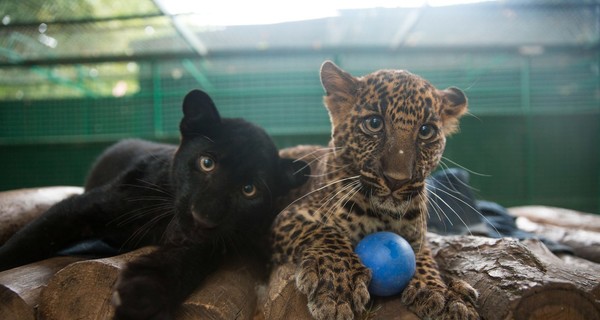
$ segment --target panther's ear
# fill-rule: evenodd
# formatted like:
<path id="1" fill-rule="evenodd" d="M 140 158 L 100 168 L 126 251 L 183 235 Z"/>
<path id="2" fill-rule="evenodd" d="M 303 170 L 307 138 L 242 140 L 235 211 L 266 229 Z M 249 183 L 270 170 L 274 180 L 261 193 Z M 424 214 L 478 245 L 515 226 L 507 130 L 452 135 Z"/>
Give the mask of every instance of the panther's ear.
<path id="1" fill-rule="evenodd" d="M 213 101 L 208 94 L 200 90 L 192 90 L 185 96 L 182 108 L 184 116 L 180 124 L 180 131 L 183 136 L 192 136 L 202 134 L 204 128 L 210 125 L 221 123 L 221 118 L 217 109 Z"/>
<path id="2" fill-rule="evenodd" d="M 284 158 L 280 160 L 280 167 L 283 173 L 282 182 L 283 186 L 288 189 L 293 189 L 300 186 L 305 183 L 308 179 L 311 172 L 310 166 L 306 162 L 299 160 Z"/>

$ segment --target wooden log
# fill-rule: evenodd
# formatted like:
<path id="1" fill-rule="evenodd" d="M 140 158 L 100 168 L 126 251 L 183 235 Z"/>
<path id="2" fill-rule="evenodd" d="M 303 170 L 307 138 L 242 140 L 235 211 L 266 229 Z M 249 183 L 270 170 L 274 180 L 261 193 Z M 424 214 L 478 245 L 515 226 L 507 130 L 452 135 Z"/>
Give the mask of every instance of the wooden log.
<path id="1" fill-rule="evenodd" d="M 0 319 L 8 319 L 31 320 L 35 320 L 35 315 L 34 308 L 26 303 L 18 294 L 9 288 L 2 284 L 0 284 Z"/>
<path id="2" fill-rule="evenodd" d="M 264 297 L 260 301 L 260 312 L 264 315 L 264 319 L 272 320 L 287 319 L 311 319 L 307 306 L 307 298 L 296 289 L 295 280 L 295 264 L 285 264 L 276 267 L 272 272 L 269 280 L 267 290 Z"/>
<path id="3" fill-rule="evenodd" d="M 534 222 L 525 217 L 518 217 L 516 221 L 518 228 L 544 237 L 550 240 L 567 245 L 572 248 L 575 255 L 596 263 L 600 263 L 600 232 L 595 232 L 587 230 L 583 230 L 576 228 L 569 228 L 558 226 L 555 224 L 543 224 Z"/>
<path id="4" fill-rule="evenodd" d="M 0 284 L 0 319 L 12 319 L 35 320 L 35 313 L 32 306 L 28 305 L 18 294 L 2 284 Z"/>
<path id="5" fill-rule="evenodd" d="M 249 320 L 254 318 L 256 310 L 258 296 L 257 291 L 258 286 L 264 282 L 263 273 L 259 267 L 249 262 L 240 260 L 238 261 L 232 261 L 226 264 L 218 271 L 209 276 L 206 280 L 184 303 L 177 312 L 176 317 L 177 320 L 212 319 L 237 319 L 241 320 L 245 319 Z"/>
<path id="6" fill-rule="evenodd" d="M 598 215 L 587 213 L 583 213 L 568 209 L 544 206 L 523 206 L 521 207 L 513 207 L 507 209 L 510 214 L 516 217 L 524 217 L 534 222 L 545 225 L 551 225 L 580 230 L 585 230 L 595 232 L 600 232 L 600 216 Z"/>
<path id="7" fill-rule="evenodd" d="M 125 265 L 129 261 L 140 255 L 151 252 L 155 248 L 143 248 L 127 254 L 108 258 L 77 262 L 63 269 L 54 276 L 42 292 L 38 312 L 40 319 L 52 320 L 73 319 L 112 319 L 114 312 L 111 302 L 113 290 L 120 271 Z M 260 278 L 257 269 L 251 265 L 238 261 L 226 265 L 217 272 L 211 275 L 184 303 L 177 312 L 176 320 L 201 319 L 252 319 L 255 309 L 257 296 L 255 288 Z"/>
<path id="8" fill-rule="evenodd" d="M 38 318 L 48 320 L 71 319 L 112 319 L 114 312 L 111 304 L 112 292 L 121 268 L 129 261 L 142 254 L 147 253 L 154 249 L 149 247 L 114 257 L 76 262 L 62 269 L 53 276 L 41 293 L 38 311 Z"/>
<path id="9" fill-rule="evenodd" d="M 296 268 L 294 264 L 285 264 L 275 268 L 271 275 L 265 297 L 262 297 L 260 303 L 260 311 L 266 320 L 287 320 L 291 319 L 306 320 L 313 319 L 308 310 L 306 296 L 297 290 L 295 280 L 295 272 Z M 407 320 L 418 320 L 419 318 L 402 304 L 399 297 L 391 298 L 378 298 L 373 300 L 365 312 L 360 318 L 366 319 Z"/>
<path id="10" fill-rule="evenodd" d="M 47 284 L 50 278 L 58 271 L 68 265 L 82 259 L 74 257 L 56 257 L 50 259 L 0 272 L 0 284 L 17 295 L 24 303 L 32 309 L 38 306 L 40 293 Z M 4 305 L 4 301 L 0 300 L 0 310 L 8 308 Z M 6 318 L 0 317 L 0 319 L 8 319 Z"/>
<path id="11" fill-rule="evenodd" d="M 46 187 L 42 188 L 23 189 L 0 192 L 0 246 L 18 230 L 26 224 L 36 218 L 54 204 L 70 196 L 76 195 L 83 192 L 83 188 L 79 187 Z"/>
<path id="12" fill-rule="evenodd" d="M 486 320 L 503 319 L 527 319 L 531 320 L 546 319 L 600 319 L 600 292 L 599 273 L 568 265 L 554 255 L 538 240 L 530 240 L 524 243 L 509 238 L 495 239 L 467 236 L 444 237 L 430 234 L 429 238 L 435 257 L 444 273 L 465 280 L 479 290 L 480 296 L 478 310 Z"/>
<path id="13" fill-rule="evenodd" d="M 522 243 L 514 239 L 495 239 L 467 236 L 441 236 L 430 233 L 428 237 L 441 270 L 444 274 L 463 279 L 479 290 L 480 296 L 478 310 L 485 320 L 524 319 L 532 320 L 559 319 L 600 319 L 600 265 L 589 263 L 567 263 L 555 256 L 538 240 L 529 240 Z M 263 301 L 262 311 L 265 319 L 311 319 L 307 309 L 307 298 L 296 289 L 294 276 L 295 270 L 294 265 L 289 264 L 275 268 L 269 281 L 270 285 Z M 403 306 L 399 295 L 384 299 L 376 298 L 364 318 L 369 319 L 419 319 Z"/>

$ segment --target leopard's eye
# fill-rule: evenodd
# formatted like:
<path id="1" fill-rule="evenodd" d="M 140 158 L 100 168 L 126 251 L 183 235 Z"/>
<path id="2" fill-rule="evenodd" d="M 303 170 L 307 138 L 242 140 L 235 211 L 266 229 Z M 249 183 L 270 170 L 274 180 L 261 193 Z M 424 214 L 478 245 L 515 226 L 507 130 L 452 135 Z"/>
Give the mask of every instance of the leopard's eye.
<path id="1" fill-rule="evenodd" d="M 205 172 L 209 172 L 213 171 L 216 167 L 216 163 L 214 159 L 208 156 L 201 156 L 198 161 L 199 168 L 203 171 Z"/>
<path id="2" fill-rule="evenodd" d="M 430 124 L 423 124 L 419 129 L 418 135 L 419 139 L 424 140 L 429 140 L 433 138 L 436 134 L 438 129 L 434 126 Z"/>
<path id="3" fill-rule="evenodd" d="M 383 119 L 379 116 L 370 116 L 363 120 L 363 130 L 364 130 L 368 133 L 372 133 L 372 134 L 380 132 L 383 128 L 384 127 L 384 123 Z"/>
<path id="4" fill-rule="evenodd" d="M 242 192 L 245 197 L 250 198 L 254 197 L 257 193 L 257 189 L 255 185 L 251 183 L 247 184 L 242 187 Z"/>

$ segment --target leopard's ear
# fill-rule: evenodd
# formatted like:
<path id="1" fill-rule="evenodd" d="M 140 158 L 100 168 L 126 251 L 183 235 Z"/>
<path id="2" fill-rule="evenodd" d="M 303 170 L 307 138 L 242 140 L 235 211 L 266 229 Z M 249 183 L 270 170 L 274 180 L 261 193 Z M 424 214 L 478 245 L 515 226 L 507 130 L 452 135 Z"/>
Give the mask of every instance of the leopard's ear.
<path id="1" fill-rule="evenodd" d="M 355 95 L 357 87 L 357 79 L 337 66 L 332 61 L 326 61 L 321 65 L 320 76 L 322 85 L 326 92 L 326 99 L 335 102 L 341 102 L 349 100 Z"/>
<path id="2" fill-rule="evenodd" d="M 440 91 L 443 101 L 442 109 L 441 110 L 442 120 L 444 124 L 443 132 L 447 135 L 451 134 L 457 131 L 458 127 L 458 120 L 463 114 L 467 112 L 468 104 L 467 98 L 463 91 L 455 87 L 451 87 Z"/>
<path id="3" fill-rule="evenodd" d="M 213 101 L 208 94 L 200 90 L 192 90 L 185 96 L 182 108 L 184 116 L 180 124 L 180 131 L 183 136 L 194 136 L 202 134 L 204 128 L 221 122 L 221 117 Z"/>

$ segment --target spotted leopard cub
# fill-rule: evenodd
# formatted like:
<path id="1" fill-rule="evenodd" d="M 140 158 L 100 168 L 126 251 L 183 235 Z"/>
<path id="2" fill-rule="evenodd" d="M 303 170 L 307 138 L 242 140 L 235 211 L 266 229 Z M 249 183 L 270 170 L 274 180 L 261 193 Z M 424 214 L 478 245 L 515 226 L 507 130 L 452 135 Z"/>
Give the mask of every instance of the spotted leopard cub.
<path id="1" fill-rule="evenodd" d="M 468 283 L 457 279 L 443 280 L 426 241 L 427 194 L 424 180 L 437 165 L 443 153 L 446 137 L 457 130 L 458 118 L 467 111 L 467 100 L 463 92 L 455 88 L 439 90 L 417 75 L 398 70 L 381 70 L 359 78 L 354 77 L 327 60 L 321 67 L 321 80 L 326 93 L 325 102 L 333 126 L 332 139 L 328 147 L 302 146 L 281 151 L 283 156 L 303 159 L 311 164 L 312 177 L 304 187 L 292 195 L 296 200 L 278 215 L 272 230 L 275 263 L 281 264 L 291 262 L 297 265 L 296 283 L 299 290 L 307 295 L 309 312 L 317 319 L 350 319 L 363 312 L 370 298 L 367 288 L 371 275 L 353 251 L 358 241 L 368 234 L 385 230 L 394 231 L 408 240 L 416 253 L 417 269 L 414 277 L 402 294 L 402 301 L 420 317 L 439 319 L 479 319 L 475 306 L 478 294 Z"/>

